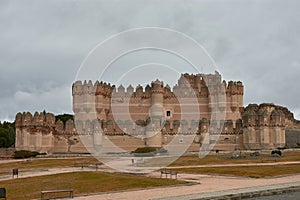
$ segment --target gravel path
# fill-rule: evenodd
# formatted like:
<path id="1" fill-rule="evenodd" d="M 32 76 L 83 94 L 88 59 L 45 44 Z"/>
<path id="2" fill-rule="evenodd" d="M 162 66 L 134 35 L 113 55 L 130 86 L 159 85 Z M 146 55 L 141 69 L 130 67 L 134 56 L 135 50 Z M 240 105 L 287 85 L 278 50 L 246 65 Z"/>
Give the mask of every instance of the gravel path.
<path id="1" fill-rule="evenodd" d="M 179 174 L 177 179 L 183 180 L 187 180 L 191 181 L 198 182 L 198 184 L 189 186 L 165 187 L 159 188 L 147 189 L 130 191 L 111 193 L 79 197 L 73 199 L 80 200 L 95 200 L 93 199 L 102 200 L 140 200 L 153 199 L 157 198 L 177 196 L 202 193 L 219 191 L 233 189 L 244 188 L 258 186 L 263 186 L 268 185 L 295 182 L 300 182 L 300 174 L 296 175 L 282 177 L 270 178 L 261 178 L 259 179 L 223 176 L 199 175 L 195 174 Z M 161 174 L 158 173 L 154 173 L 150 175 L 153 177 L 157 177 Z"/>

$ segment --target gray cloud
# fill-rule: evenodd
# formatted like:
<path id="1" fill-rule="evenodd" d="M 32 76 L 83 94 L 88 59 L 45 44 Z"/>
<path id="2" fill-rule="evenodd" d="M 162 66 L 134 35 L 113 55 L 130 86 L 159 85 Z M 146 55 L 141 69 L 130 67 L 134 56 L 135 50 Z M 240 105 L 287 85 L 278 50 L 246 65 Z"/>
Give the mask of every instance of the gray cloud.
<path id="1" fill-rule="evenodd" d="M 231 0 L 225 1 L 221 0 L 187 1 L 172 0 L 160 1 L 156 0 L 150 1 L 139 0 L 107 1 L 56 0 L 43 1 L 33 0 L 27 1 L 1 0 L 0 6 L 0 120 L 12 120 L 17 111 L 41 111 L 45 109 L 55 113 L 71 112 L 71 86 L 79 66 L 90 50 L 97 44 L 113 34 L 132 28 L 154 26 L 170 28 L 180 31 L 192 37 L 205 47 L 216 62 L 219 70 L 225 79 L 242 80 L 245 85 L 245 105 L 250 103 L 272 102 L 289 107 L 300 119 L 300 97 L 298 87 L 300 83 L 300 59 L 299 55 L 300 41 L 298 36 L 300 32 L 300 14 L 298 10 L 300 3 L 296 0 L 283 1 L 279 0 L 259 0 L 245 1 Z"/>

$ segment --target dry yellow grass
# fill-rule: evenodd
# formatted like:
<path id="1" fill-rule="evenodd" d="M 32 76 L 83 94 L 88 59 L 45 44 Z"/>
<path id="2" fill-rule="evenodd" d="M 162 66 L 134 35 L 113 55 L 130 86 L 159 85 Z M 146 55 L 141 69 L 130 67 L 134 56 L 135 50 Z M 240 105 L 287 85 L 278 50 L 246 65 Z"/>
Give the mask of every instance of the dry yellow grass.
<path id="1" fill-rule="evenodd" d="M 68 158 L 48 159 L 34 159 L 26 161 L 22 161 L 7 163 L 0 164 L 0 171 L 10 170 L 14 168 L 25 169 L 45 168 L 62 167 L 69 167 L 73 166 L 75 162 L 82 162 L 84 161 L 88 163 L 93 164 L 100 161 L 92 157 L 88 157 L 86 158 Z"/>
<path id="2" fill-rule="evenodd" d="M 246 157 L 242 159 L 227 159 L 230 158 L 231 154 L 209 155 L 205 157 L 200 159 L 198 155 L 190 156 L 183 156 L 179 158 L 169 166 L 190 166 L 195 165 L 216 164 L 230 164 L 249 163 L 253 163 L 274 162 L 279 162 L 296 161 L 300 161 L 300 153 L 299 151 L 297 152 L 283 152 L 283 156 L 282 157 L 278 157 L 270 158 L 266 159 L 265 157 L 270 156 L 270 153 L 261 154 L 261 156 L 257 157 L 251 157 L 250 158 L 249 153 L 242 153 L 241 157 Z"/>
<path id="3" fill-rule="evenodd" d="M 40 198 L 40 190 L 57 189 L 71 189 L 67 187 L 74 188 L 74 195 L 84 194 L 115 191 L 142 188 L 162 186 L 168 186 L 186 183 L 186 182 L 174 180 L 166 179 L 162 179 L 150 178 L 142 176 L 129 174 L 114 173 L 92 172 L 76 172 L 72 173 L 68 173 L 26 178 L 3 181 L 0 181 L 0 187 L 5 187 L 7 191 L 8 200 L 23 200 L 27 199 Z"/>
<path id="4" fill-rule="evenodd" d="M 154 158 L 142 164 L 139 165 L 144 166 L 151 166 L 155 167 L 170 163 L 172 163 L 167 166 L 193 166 L 197 165 L 216 164 L 234 164 L 255 163 L 276 162 L 299 161 L 300 161 L 300 151 L 296 151 L 294 152 L 283 152 L 283 156 L 281 157 L 270 157 L 270 153 L 265 153 L 260 156 L 256 157 L 250 157 L 250 153 L 242 153 L 241 156 L 243 158 L 237 159 L 231 159 L 229 158 L 233 155 L 231 154 L 209 155 L 208 155 L 203 158 L 199 158 L 199 155 L 182 156 L 177 159 L 178 160 L 172 161 L 175 159 L 171 157 L 160 157 Z"/>
<path id="5" fill-rule="evenodd" d="M 287 165 L 283 165 L 261 166 L 241 166 L 219 167 L 214 167 L 184 168 L 172 169 L 172 170 L 180 172 L 190 173 L 209 174 L 233 175 L 238 176 L 245 176 L 253 178 L 258 178 L 275 176 L 293 174 L 300 173 L 300 164 L 285 164 Z"/>

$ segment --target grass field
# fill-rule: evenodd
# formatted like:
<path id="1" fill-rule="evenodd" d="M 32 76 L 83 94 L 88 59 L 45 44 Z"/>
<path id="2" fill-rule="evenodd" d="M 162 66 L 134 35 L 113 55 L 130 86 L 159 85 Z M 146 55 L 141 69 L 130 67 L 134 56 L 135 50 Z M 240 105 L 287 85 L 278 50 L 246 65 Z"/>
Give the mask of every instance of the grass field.
<path id="1" fill-rule="evenodd" d="M 149 178 L 142 176 L 120 173 L 87 172 L 74 172 L 72 173 L 68 173 L 44 176 L 10 180 L 4 181 L 0 181 L 0 187 L 5 187 L 7 191 L 8 200 L 23 200 L 27 199 L 40 198 L 40 190 L 57 189 L 71 189 L 67 187 L 74 188 L 74 195 L 82 194 L 103 192 L 123 190 L 142 188 L 162 186 L 168 186 L 187 183 L 186 182 L 174 180 L 166 179 L 161 179 Z"/>
<path id="2" fill-rule="evenodd" d="M 288 164 L 287 165 L 283 165 L 261 166 L 238 166 L 232 167 L 234 166 L 226 167 L 218 167 L 190 168 L 182 168 L 172 169 L 172 170 L 180 172 L 190 173 L 209 174 L 213 174 L 230 175 L 241 176 L 245 176 L 253 178 L 258 178 L 275 176 L 293 174 L 300 173 L 300 164 Z"/>
<path id="3" fill-rule="evenodd" d="M 34 159 L 26 161 L 22 161 L 7 163 L 0 164 L 0 171 L 3 171 L 10 170 L 14 168 L 19 168 L 20 170 L 25 169 L 47 168 L 60 167 L 69 167 L 74 166 L 74 163 L 77 162 L 84 162 L 84 161 L 88 163 L 93 164 L 100 161 L 92 157 L 88 157 L 88 158 L 70 158 L 46 159 Z"/>
<path id="4" fill-rule="evenodd" d="M 195 165 L 216 164 L 227 164 L 250 163 L 275 162 L 296 161 L 300 161 L 300 151 L 297 152 L 284 152 L 282 157 L 278 157 L 270 158 L 266 159 L 265 157 L 270 155 L 270 153 L 263 154 L 259 157 L 250 157 L 249 154 L 243 153 L 240 155 L 246 157 L 242 159 L 228 159 L 232 154 L 208 155 L 205 157 L 200 159 L 198 155 L 186 156 L 182 156 L 168 166 L 191 166 Z M 99 161 L 91 156 L 86 158 L 67 158 L 69 159 L 64 158 L 60 159 L 61 158 L 55 159 L 34 159 L 29 162 L 23 161 L 8 163 L 0 164 L 0 171 L 10 170 L 14 168 L 25 169 L 45 168 L 60 167 L 69 167 L 74 166 L 74 162 L 81 162 L 86 161 L 87 163 L 94 164 Z M 169 159 L 174 159 L 170 158 L 163 157 L 163 158 L 158 157 L 154 158 L 149 162 L 144 163 L 143 165 L 148 166 L 160 166 L 157 164 L 165 162 Z"/>
<path id="5" fill-rule="evenodd" d="M 231 154 L 209 155 L 203 158 L 199 158 L 199 156 L 197 155 L 186 156 L 182 156 L 168 166 L 191 166 L 195 165 L 216 164 L 229 164 L 250 163 L 254 163 L 275 162 L 298 161 L 300 161 L 300 153 L 299 151 L 297 152 L 283 152 L 283 156 L 281 157 L 267 158 L 271 154 L 269 153 L 261 154 L 261 156 L 255 157 L 251 157 L 250 158 L 249 153 L 242 153 L 242 159 L 227 159 L 231 157 Z M 160 163 L 167 163 L 168 159 L 173 159 L 171 158 L 158 158 L 160 157 L 152 159 L 142 165 L 147 166 L 159 166 Z"/>

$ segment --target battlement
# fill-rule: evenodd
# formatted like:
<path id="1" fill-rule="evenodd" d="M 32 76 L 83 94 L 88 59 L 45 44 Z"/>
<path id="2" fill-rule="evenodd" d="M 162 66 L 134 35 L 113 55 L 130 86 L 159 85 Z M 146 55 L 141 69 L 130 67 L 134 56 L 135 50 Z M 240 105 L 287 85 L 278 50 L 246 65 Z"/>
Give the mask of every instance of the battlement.
<path id="1" fill-rule="evenodd" d="M 16 116 L 15 122 L 16 127 L 27 126 L 31 125 L 38 126 L 55 126 L 55 117 L 52 113 L 48 113 L 40 112 L 42 113 L 35 112 L 33 116 L 30 112 L 24 112 L 22 113 L 18 113 Z"/>
<path id="2" fill-rule="evenodd" d="M 74 121 L 70 119 L 64 123 L 60 120 L 56 120 L 55 115 L 51 113 L 39 112 L 41 113 L 35 112 L 33 116 L 30 112 L 25 112 L 21 113 L 17 113 L 15 120 L 15 125 L 17 129 L 30 129 L 32 133 L 37 132 L 44 129 L 48 131 L 42 133 L 50 133 L 50 132 L 55 135 L 56 134 L 74 134 L 76 133 Z"/>
<path id="3" fill-rule="evenodd" d="M 276 106 L 273 104 L 259 104 L 261 105 L 253 104 L 249 104 L 244 110 L 242 114 L 243 119 L 244 123 L 244 127 L 253 126 L 279 126 L 284 127 L 286 123 L 285 121 L 286 117 L 285 113 L 281 110 L 284 108 L 280 106 Z"/>
<path id="4" fill-rule="evenodd" d="M 97 81 L 93 84 L 91 80 L 82 82 L 83 81 L 76 81 L 72 86 L 72 92 L 73 96 L 80 96 L 85 94 L 92 95 L 96 96 L 101 95 L 105 97 L 111 97 L 112 95 L 118 97 L 150 97 L 152 93 L 161 93 L 168 97 L 175 97 L 174 92 L 178 95 L 185 96 L 184 94 L 189 94 L 193 93 L 200 97 L 207 97 L 211 94 L 215 94 L 218 92 L 226 93 L 227 96 L 236 95 L 244 95 L 244 87 L 241 81 L 234 82 L 229 80 L 228 85 L 224 79 L 223 82 L 221 76 L 216 70 L 215 74 L 190 74 L 186 73 L 181 75 L 176 85 L 174 85 L 172 89 L 169 85 L 165 85 L 162 81 L 157 80 L 153 81 L 144 88 L 140 84 L 134 89 L 132 85 L 130 85 L 125 89 L 124 85 L 119 85 L 117 88 L 109 83 L 101 82 Z M 188 91 L 186 90 L 194 90 L 192 91 Z"/>
<path id="5" fill-rule="evenodd" d="M 110 83 L 101 82 L 97 81 L 93 84 L 91 80 L 90 79 L 87 83 L 86 79 L 83 83 L 80 80 L 73 83 L 72 88 L 72 95 L 84 95 L 82 94 L 97 95 L 110 96 L 115 87 L 114 85 L 110 85 Z"/>
<path id="6" fill-rule="evenodd" d="M 295 119 L 293 114 L 288 108 L 281 106 L 275 105 L 272 103 L 263 103 L 259 105 L 257 104 L 250 104 L 245 108 L 242 114 L 243 118 L 243 120 L 253 120 L 251 121 L 253 122 L 248 125 L 252 126 L 256 125 L 256 126 L 265 124 L 266 125 L 276 125 L 286 126 L 286 128 L 300 128 L 300 121 L 299 121 Z M 254 120 L 258 121 L 255 124 L 253 121 Z M 264 119 L 264 123 L 262 122 Z"/>
<path id="7" fill-rule="evenodd" d="M 244 87 L 241 81 L 233 82 L 235 81 L 229 81 L 227 87 L 226 86 L 226 82 L 224 82 L 224 83 L 226 90 L 226 94 L 235 95 L 235 94 L 242 95 L 244 94 Z"/>

